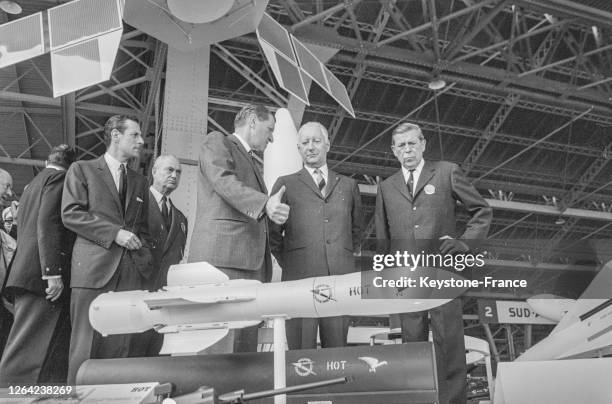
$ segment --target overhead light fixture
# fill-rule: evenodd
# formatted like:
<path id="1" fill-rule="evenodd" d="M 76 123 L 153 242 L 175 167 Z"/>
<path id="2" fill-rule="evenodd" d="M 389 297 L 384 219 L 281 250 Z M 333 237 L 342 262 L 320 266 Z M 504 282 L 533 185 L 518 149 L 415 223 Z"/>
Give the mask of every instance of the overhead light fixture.
<path id="1" fill-rule="evenodd" d="M 428 88 L 432 90 L 439 90 L 445 87 L 446 86 L 446 82 L 438 76 L 434 76 L 430 82 L 428 84 Z"/>
<path id="2" fill-rule="evenodd" d="M 562 217 L 558 217 L 555 221 L 554 223 L 557 225 L 562 225 L 566 223 L 565 219 Z"/>
<path id="3" fill-rule="evenodd" d="M 17 3 L 13 1 L 7 0 L 3 0 L 1 1 L 0 2 L 0 9 L 5 12 L 9 14 L 21 14 L 22 10 L 21 6 Z"/>

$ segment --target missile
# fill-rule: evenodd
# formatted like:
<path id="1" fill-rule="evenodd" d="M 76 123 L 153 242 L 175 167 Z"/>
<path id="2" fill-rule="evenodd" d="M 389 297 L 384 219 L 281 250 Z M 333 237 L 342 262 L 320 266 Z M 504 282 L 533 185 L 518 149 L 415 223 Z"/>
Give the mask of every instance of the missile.
<path id="1" fill-rule="evenodd" d="M 588 305 L 582 305 L 589 310 L 580 315 L 578 321 L 561 330 L 555 331 L 518 357 L 515 361 L 538 361 L 558 359 L 585 358 L 599 356 L 600 353 L 607 352 L 612 343 L 612 325 L 612 299 L 593 299 L 588 301 Z"/>
<path id="2" fill-rule="evenodd" d="M 558 323 L 573 306 L 577 302 L 573 299 L 563 298 L 563 297 L 550 294 L 540 294 L 527 299 L 528 304 L 538 315 L 542 317 Z"/>
<path id="3" fill-rule="evenodd" d="M 612 351 L 612 301 L 609 297 L 612 289 L 612 260 L 601 268 L 591 283 L 577 300 L 563 308 L 568 310 L 562 317 L 557 325 L 548 336 L 530 348 L 517 358 L 516 361 L 539 361 L 559 359 L 584 358 L 602 356 Z M 539 297 L 547 297 L 543 295 Z"/>
<path id="4" fill-rule="evenodd" d="M 264 283 L 254 280 L 229 280 L 225 274 L 206 262 L 172 265 L 168 275 L 168 286 L 157 292 L 138 291 L 108 292 L 96 297 L 89 307 L 89 316 L 92 327 L 103 335 L 137 333 L 153 328 L 165 336 L 161 354 L 178 354 L 197 353 L 224 337 L 230 329 L 240 328 L 259 324 L 263 320 L 276 317 L 291 318 L 311 318 L 347 315 L 379 315 L 428 310 L 446 303 L 466 291 L 464 287 L 449 288 L 435 287 L 446 282 L 461 282 L 463 278 L 451 272 L 435 268 L 396 268 L 379 271 L 356 272 L 343 275 L 308 278 L 289 282 Z M 380 287 L 388 280 L 403 280 L 413 287 Z M 421 279 L 429 281 L 428 286 L 422 286 Z"/>

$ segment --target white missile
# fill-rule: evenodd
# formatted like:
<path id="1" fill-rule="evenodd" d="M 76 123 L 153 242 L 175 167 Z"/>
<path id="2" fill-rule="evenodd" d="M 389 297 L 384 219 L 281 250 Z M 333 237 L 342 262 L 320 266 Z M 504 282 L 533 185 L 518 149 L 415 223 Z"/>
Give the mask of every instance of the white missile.
<path id="1" fill-rule="evenodd" d="M 326 317 L 345 315 L 377 315 L 428 310 L 444 304 L 464 292 L 466 288 L 462 287 L 449 288 L 435 287 L 433 280 L 441 281 L 452 280 L 462 282 L 464 278 L 443 270 L 431 268 L 397 268 L 378 272 L 370 271 L 276 283 L 263 283 L 253 280 L 229 280 L 226 275 L 207 263 L 192 263 L 171 266 L 168 277 L 168 286 L 159 292 L 133 291 L 104 293 L 93 301 L 89 310 L 89 316 L 92 327 L 103 335 L 141 332 L 153 328 L 164 335 L 164 345 L 161 353 L 197 353 L 224 337 L 229 330 L 258 324 L 265 319 L 277 317 L 291 318 Z M 385 279 L 413 279 L 412 287 L 401 286 L 401 291 L 396 287 L 380 287 Z M 431 282 L 427 287 L 419 283 L 423 277 Z"/>
<path id="2" fill-rule="evenodd" d="M 579 299 L 567 306 L 567 312 L 548 336 L 530 348 L 519 357 L 516 361 L 540 361 L 558 359 L 583 358 L 602 356 L 612 351 L 612 301 L 609 297 L 612 289 L 612 262 L 608 262 L 598 273 Z"/>
<path id="3" fill-rule="evenodd" d="M 528 305 L 540 316 L 555 322 L 558 323 L 573 306 L 576 302 L 576 300 L 550 294 L 540 294 L 527 299 Z"/>

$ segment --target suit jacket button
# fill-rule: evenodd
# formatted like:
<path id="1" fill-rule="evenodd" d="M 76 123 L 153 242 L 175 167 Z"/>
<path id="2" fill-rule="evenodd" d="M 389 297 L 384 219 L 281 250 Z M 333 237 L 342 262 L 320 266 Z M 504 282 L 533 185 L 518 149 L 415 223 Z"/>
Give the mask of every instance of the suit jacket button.
<path id="1" fill-rule="evenodd" d="M 326 242 L 327 244 L 331 244 L 331 240 L 327 240 Z"/>

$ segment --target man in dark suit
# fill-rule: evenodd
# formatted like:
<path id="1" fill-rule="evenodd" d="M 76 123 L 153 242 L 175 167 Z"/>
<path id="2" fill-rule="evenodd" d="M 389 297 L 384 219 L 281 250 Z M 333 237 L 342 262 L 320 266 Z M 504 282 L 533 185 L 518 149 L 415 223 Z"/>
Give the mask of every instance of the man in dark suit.
<path id="1" fill-rule="evenodd" d="M 279 201 L 283 190 L 272 196 L 268 196 L 261 169 L 260 158 L 255 153 L 264 151 L 268 143 L 273 141 L 275 118 L 263 105 L 247 105 L 238 112 L 234 120 L 235 133 L 228 136 L 218 132 L 213 132 L 205 136 L 200 149 L 200 173 L 198 183 L 198 206 L 191 244 L 198 247 L 192 250 L 189 257 L 190 262 L 206 261 L 224 271 L 230 279 L 253 279 L 268 282 L 271 278 L 272 268 L 269 247 L 267 217 L 274 222 L 281 224 L 288 218 L 289 207 Z M 211 348 L 208 352 L 256 351 L 257 328 L 251 327 L 247 329 L 237 330 Z"/>
<path id="2" fill-rule="evenodd" d="M 434 162 L 422 160 L 426 142 L 419 127 L 409 123 L 402 123 L 392 133 L 392 151 L 402 166 L 401 170 L 381 183 L 378 188 L 375 215 L 377 239 L 389 241 L 385 252 L 406 251 L 417 254 L 422 252 L 448 254 L 466 253 L 487 235 L 492 216 L 492 210 L 478 192 L 468 181 L 456 164 L 442 161 Z M 456 299 L 430 312 L 435 350 L 441 403 L 466 403 L 466 368 L 461 299 Z M 400 314 L 403 342 L 424 341 L 428 339 L 429 327 L 427 323 L 427 312 Z M 463 234 L 457 236 L 455 213 L 456 201 L 460 201 L 471 217 Z"/>
<path id="3" fill-rule="evenodd" d="M 291 215 L 283 225 L 272 224 L 270 235 L 272 251 L 282 269 L 282 281 L 288 281 L 317 276 L 339 275 L 356 271 L 354 255 L 359 254 L 363 223 L 360 194 L 356 181 L 327 169 L 326 156 L 330 147 L 327 131 L 319 122 L 308 122 L 301 127 L 298 133 L 298 149 L 303 160 L 304 168 L 296 173 L 279 178 L 273 186 L 272 194 L 285 187 L 282 201 L 291 207 Z M 286 327 L 289 349 L 312 349 L 317 347 L 317 328 L 319 331 L 322 348 L 346 346 L 349 321 L 348 315 L 339 317 L 292 319 L 288 321 Z"/>
<path id="4" fill-rule="evenodd" d="M 62 204 L 62 218 L 65 226 L 77 234 L 73 250 L 71 272 L 71 305 L 70 309 L 72 328 L 68 384 L 74 384 L 78 368 L 86 359 L 128 357 L 131 335 L 117 335 L 104 338 L 90 326 L 88 314 L 89 307 L 94 298 L 104 292 L 142 289 L 145 281 L 151 274 L 149 243 L 147 229 L 148 194 L 146 178 L 127 167 L 128 159 L 138 156 L 144 144 L 139 125 L 135 119 L 127 116 L 118 115 L 109 118 L 105 125 L 104 134 L 107 150 L 102 157 L 88 161 L 78 161 L 71 166 L 66 176 Z"/>
<path id="5" fill-rule="evenodd" d="M 149 190 L 148 226 L 152 242 L 151 249 L 153 260 L 154 270 L 151 277 L 145 284 L 145 288 L 151 291 L 158 290 L 167 284 L 167 274 L 170 266 L 183 260 L 188 230 L 188 225 L 186 217 L 172 202 L 168 196 L 179 186 L 182 170 L 179 160 L 174 155 L 160 155 L 155 161 L 152 169 L 153 183 Z M 131 356 L 158 356 L 163 342 L 163 336 L 153 330 L 148 330 L 135 339 Z"/>
<path id="6" fill-rule="evenodd" d="M 0 380 L 2 384 L 34 384 L 54 381 L 64 382 L 67 370 L 69 323 L 67 292 L 65 288 L 70 274 L 70 256 L 75 236 L 64 227 L 61 218 L 61 200 L 66 170 L 75 159 L 75 151 L 65 144 L 53 148 L 48 158 L 46 167 L 31 182 L 21 197 L 20 218 L 20 233 L 5 292 L 14 300 L 15 318 L 0 365 Z"/>

